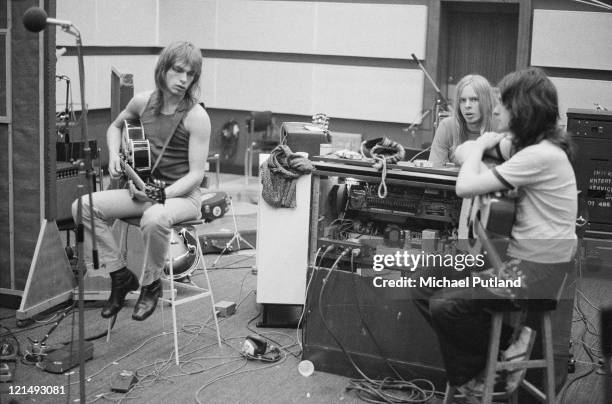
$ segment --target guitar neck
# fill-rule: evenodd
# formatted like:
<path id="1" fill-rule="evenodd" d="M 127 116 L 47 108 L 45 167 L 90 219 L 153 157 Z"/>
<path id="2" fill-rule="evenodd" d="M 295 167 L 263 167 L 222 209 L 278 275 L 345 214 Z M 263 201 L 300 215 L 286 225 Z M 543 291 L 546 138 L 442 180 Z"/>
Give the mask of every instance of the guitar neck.
<path id="1" fill-rule="evenodd" d="M 122 168 L 128 177 L 134 184 L 139 190 L 145 190 L 146 186 L 145 182 L 142 179 L 133 169 L 131 166 L 122 160 L 121 159 L 121 164 Z"/>

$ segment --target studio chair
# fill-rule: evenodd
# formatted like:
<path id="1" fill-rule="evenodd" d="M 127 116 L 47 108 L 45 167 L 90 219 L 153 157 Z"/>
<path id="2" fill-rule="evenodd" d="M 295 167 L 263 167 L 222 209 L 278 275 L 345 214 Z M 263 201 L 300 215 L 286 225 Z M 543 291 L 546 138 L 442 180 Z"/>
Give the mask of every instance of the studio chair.
<path id="1" fill-rule="evenodd" d="M 162 328 L 165 329 L 164 312 L 164 303 L 170 304 L 172 313 L 173 334 L 176 364 L 179 365 L 178 332 L 176 307 L 200 299 L 209 298 L 211 307 L 212 315 L 215 325 L 217 341 L 221 348 L 221 339 L 214 298 L 204 258 L 203 251 L 197 226 L 204 224 L 204 220 L 193 220 L 175 224 L 171 233 L 169 243 L 169 254 L 173 258 L 167 260 L 166 267 L 162 275 L 162 282 L 164 293 L 160 299 L 161 305 Z M 130 225 L 140 227 L 140 217 L 119 219 L 123 225 L 120 238 L 122 242 L 121 253 L 127 260 L 127 232 Z M 202 267 L 205 280 L 205 286 L 201 287 L 192 282 L 188 277 L 197 269 L 199 263 Z M 187 254 L 193 254 L 196 259 L 185 272 L 175 273 L 175 265 L 182 264 Z M 188 228 L 193 234 L 193 238 L 189 242 L 178 240 L 176 236 Z M 107 340 L 110 341 L 110 333 L 114 318 L 109 318 Z M 142 277 L 145 268 L 143 263 L 140 282 L 142 285 Z M 177 281 L 187 277 L 188 281 Z M 181 255 L 173 256 L 182 251 Z"/>
<path id="2" fill-rule="evenodd" d="M 247 117 L 246 122 L 248 128 L 245 154 L 244 159 L 245 184 L 248 185 L 249 179 L 253 175 L 252 171 L 253 157 L 256 152 L 269 152 L 280 143 L 280 139 L 273 139 L 271 131 L 272 127 L 272 115 L 271 111 L 265 111 L 261 112 L 253 112 Z"/>

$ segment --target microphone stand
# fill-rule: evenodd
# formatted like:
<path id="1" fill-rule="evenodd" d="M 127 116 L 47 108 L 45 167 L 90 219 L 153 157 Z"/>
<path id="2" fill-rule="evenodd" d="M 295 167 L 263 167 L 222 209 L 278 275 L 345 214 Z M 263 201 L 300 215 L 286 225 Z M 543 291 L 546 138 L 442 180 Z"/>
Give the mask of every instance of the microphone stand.
<path id="1" fill-rule="evenodd" d="M 77 161 L 79 168 L 79 173 L 84 174 L 89 201 L 90 209 L 93 210 L 92 184 L 94 183 L 95 175 L 93 168 L 88 133 L 87 113 L 88 111 L 85 99 L 85 78 L 81 36 L 80 32 L 76 26 L 72 24 L 61 24 L 62 30 L 76 38 L 81 104 L 82 109 L 81 118 L 82 122 L 81 139 L 83 143 L 83 158 Z M 79 380 L 80 400 L 81 404 L 86 402 L 85 393 L 85 369 L 84 346 L 84 287 L 83 280 L 86 269 L 84 259 L 84 230 L 82 214 L 82 206 L 83 184 L 78 185 L 79 195 L 77 207 L 76 233 L 77 251 L 77 261 L 79 308 L 79 339 L 78 343 L 79 365 Z M 94 269 L 99 269 L 97 246 L 93 216 L 91 214 L 90 223 L 92 235 L 92 256 Z"/>
<path id="2" fill-rule="evenodd" d="M 440 122 L 440 118 L 443 111 L 448 111 L 449 102 L 446 99 L 433 79 L 417 57 L 413 52 L 411 55 L 413 59 L 424 73 L 426 77 L 432 85 L 436 93 L 436 99 L 434 107 L 434 117 L 433 115 L 434 123 L 434 131 L 436 130 Z"/>

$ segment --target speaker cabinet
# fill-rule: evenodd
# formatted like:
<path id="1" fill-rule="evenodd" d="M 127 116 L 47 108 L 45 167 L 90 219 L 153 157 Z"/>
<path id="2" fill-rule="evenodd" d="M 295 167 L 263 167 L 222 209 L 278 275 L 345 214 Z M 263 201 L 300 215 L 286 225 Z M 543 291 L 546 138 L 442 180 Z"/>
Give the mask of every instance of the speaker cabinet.
<path id="1" fill-rule="evenodd" d="M 352 359 L 368 377 L 381 379 L 385 377 L 397 377 L 389 366 L 389 362 L 407 380 L 417 378 L 426 378 L 432 381 L 438 390 L 443 391 L 445 384 L 445 374 L 436 336 L 433 330 L 414 306 L 409 289 L 393 290 L 389 288 L 374 288 L 372 278 L 338 270 L 331 273 L 324 290 L 321 291 L 328 270 L 316 269 L 307 294 L 304 334 L 304 349 L 303 358 L 312 361 L 316 370 L 352 377 L 360 377 L 343 351 L 349 352 Z"/>
<path id="2" fill-rule="evenodd" d="M 590 225 L 590 230 L 608 232 L 612 236 L 612 111 L 598 111 L 574 109 L 569 109 L 567 113 L 568 120 L 567 129 L 572 135 L 577 147 L 577 154 L 574 165 L 578 187 L 587 206 Z"/>
<path id="3" fill-rule="evenodd" d="M 309 159 L 320 154 L 320 145 L 330 143 L 329 135 L 319 128 L 314 125 L 309 123 L 290 122 L 286 122 L 282 124 L 281 133 L 281 138 L 288 147 L 294 152 L 308 152 Z"/>

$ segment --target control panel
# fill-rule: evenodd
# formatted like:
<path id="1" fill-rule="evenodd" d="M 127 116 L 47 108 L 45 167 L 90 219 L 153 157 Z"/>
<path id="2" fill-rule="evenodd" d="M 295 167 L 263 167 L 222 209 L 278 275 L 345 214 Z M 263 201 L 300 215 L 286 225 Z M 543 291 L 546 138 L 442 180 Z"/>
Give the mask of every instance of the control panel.
<path id="1" fill-rule="evenodd" d="M 364 174 L 360 176 L 352 166 L 350 175 L 326 175 L 341 167 L 325 166 L 325 175 L 318 176 L 315 170 L 313 185 L 313 210 L 311 214 L 310 265 L 314 267 L 325 267 L 355 272 L 364 275 L 372 274 L 375 256 L 388 255 L 406 252 L 414 254 L 429 253 L 453 253 L 457 246 L 459 217 L 463 200 L 455 195 L 454 186 L 434 184 L 430 181 L 426 171 L 420 176 L 410 176 L 405 182 L 398 178 L 385 184 L 386 190 L 381 198 L 381 181 L 363 167 Z"/>

